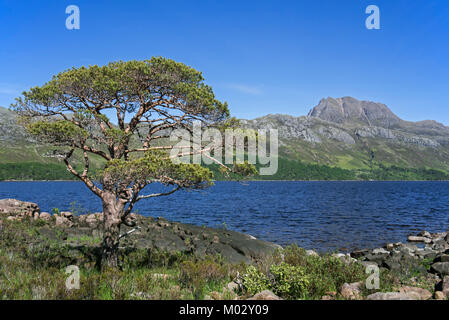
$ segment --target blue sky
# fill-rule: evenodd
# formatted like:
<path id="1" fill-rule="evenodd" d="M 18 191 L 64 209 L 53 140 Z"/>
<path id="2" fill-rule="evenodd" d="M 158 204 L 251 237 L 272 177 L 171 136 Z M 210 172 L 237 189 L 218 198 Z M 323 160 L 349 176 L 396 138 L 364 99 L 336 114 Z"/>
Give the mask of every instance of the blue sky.
<path id="1" fill-rule="evenodd" d="M 219 99 L 228 101 L 232 114 L 241 118 L 253 118 L 270 113 L 283 113 L 297 116 L 305 114 L 324 97 L 352 96 L 359 99 L 383 102 L 405 120 L 433 119 L 449 125 L 449 1 L 445 0 L 360 0 L 232 1 L 151 1 L 80 1 L 0 0 L 0 105 L 7 107 L 20 92 L 32 86 L 44 84 L 54 74 L 73 66 L 101 64 L 116 60 L 146 59 L 152 56 L 165 56 L 190 65 L 203 72 L 207 83 L 212 85 Z M 369 30 L 365 28 L 366 8 L 370 3 L 380 7 L 381 30 Z M 81 15 L 81 30 L 67 30 L 65 8 L 72 4 L 79 6 Z"/>

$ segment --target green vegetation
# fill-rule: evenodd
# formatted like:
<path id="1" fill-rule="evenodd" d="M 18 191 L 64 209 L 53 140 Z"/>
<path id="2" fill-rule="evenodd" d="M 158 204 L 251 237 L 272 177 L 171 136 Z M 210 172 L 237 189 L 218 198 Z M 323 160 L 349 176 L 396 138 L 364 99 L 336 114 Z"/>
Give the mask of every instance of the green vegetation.
<path id="1" fill-rule="evenodd" d="M 395 166 L 386 166 L 382 164 L 378 164 L 376 167 L 369 171 L 365 172 L 362 171 L 359 177 L 364 180 L 430 180 L 449 180 L 449 175 L 445 172 L 439 170 L 423 168 L 406 168 Z"/>
<path id="2" fill-rule="evenodd" d="M 407 168 L 396 166 L 388 166 L 381 164 L 376 164 L 370 169 L 343 169 L 339 167 L 307 163 L 297 160 L 291 160 L 284 158 L 279 158 L 278 169 L 276 174 L 269 176 L 256 175 L 251 179 L 256 180 L 392 180 L 449 180 L 449 174 L 443 171 L 433 169 L 421 168 Z M 218 165 L 212 165 L 208 166 L 214 174 L 215 180 L 228 180 L 237 179 L 237 176 L 230 175 L 229 178 L 221 173 Z M 258 170 L 261 166 L 256 166 Z"/>
<path id="3" fill-rule="evenodd" d="M 62 230 L 49 238 L 48 228 L 53 228 L 54 222 L 48 223 L 41 220 L 26 219 L 21 221 L 11 221 L 0 218 L 0 299 L 197 299 L 245 299 L 268 288 L 283 299 L 320 299 L 326 295 L 332 295 L 337 299 L 344 299 L 338 294 L 343 283 L 365 282 L 368 276 L 361 264 L 346 261 L 331 254 L 317 255 L 309 255 L 304 249 L 291 245 L 252 265 L 240 264 L 230 264 L 219 256 L 209 256 L 199 257 L 187 253 L 140 249 L 129 247 L 122 249 L 119 256 L 120 269 L 105 268 L 100 272 L 97 262 L 101 254 L 101 238 L 97 236 L 69 236 Z M 388 292 L 397 290 L 402 285 L 418 286 L 434 292 L 434 279 L 425 276 L 413 267 L 393 272 L 381 268 L 381 290 L 369 290 L 362 286 L 362 297 L 377 291 Z M 80 269 L 80 289 L 67 290 L 65 285 L 68 275 L 65 270 L 68 265 L 77 265 Z M 239 284 L 236 292 L 225 289 L 231 280 Z M 421 263 L 427 267 L 429 260 Z"/>
<path id="4" fill-rule="evenodd" d="M 313 164 L 283 158 L 279 158 L 279 166 L 278 171 L 275 175 L 269 176 L 263 176 L 257 175 L 251 178 L 253 180 L 393 180 L 449 180 L 449 174 L 440 170 L 424 168 L 407 168 L 396 166 L 388 166 L 378 163 L 371 169 L 364 169 L 352 170 L 329 166 L 325 165 Z M 0 181 L 5 180 L 76 180 L 76 178 L 68 172 L 65 165 L 60 163 L 18 162 L 16 163 L 0 163 Z M 218 165 L 209 165 L 208 167 L 214 174 L 214 179 L 219 180 L 226 180 L 239 179 L 239 176 L 231 173 L 228 177 L 221 172 Z"/>
<path id="5" fill-rule="evenodd" d="M 3 180 L 74 180 L 77 178 L 70 174 L 67 170 L 66 166 L 63 164 L 46 163 L 32 162 L 20 162 L 16 163 L 0 163 L 0 181 Z"/>
<path id="6" fill-rule="evenodd" d="M 366 277 L 363 266 L 359 264 L 348 264 L 340 259 L 329 254 L 320 256 L 316 255 L 308 255 L 304 249 L 300 248 L 295 245 L 292 245 L 285 248 L 282 253 L 284 257 L 283 260 L 279 251 L 270 261 L 259 264 L 257 267 L 252 266 L 248 268 L 247 272 L 243 277 L 243 285 L 250 294 L 266 290 L 271 290 L 276 294 L 286 299 L 318 299 L 330 292 L 337 292 L 344 283 L 351 283 L 359 281 L 365 281 Z"/>
<path id="7" fill-rule="evenodd" d="M 240 272 L 244 271 L 244 265 L 232 265 L 224 262 L 218 257 L 207 257 L 200 259 L 183 253 L 154 251 L 131 249 L 120 256 L 121 269 L 105 269 L 101 273 L 95 264 L 101 242 L 100 237 L 66 237 L 62 231 L 57 238 L 47 239 L 45 235 L 46 226 L 42 226 L 39 220 L 12 221 L 0 220 L 1 230 L 0 234 L 0 299 L 164 299 L 202 299 L 211 292 L 219 290 Z M 80 290 L 67 290 L 65 286 L 68 275 L 65 271 L 66 266 L 73 264 L 80 266 Z"/>

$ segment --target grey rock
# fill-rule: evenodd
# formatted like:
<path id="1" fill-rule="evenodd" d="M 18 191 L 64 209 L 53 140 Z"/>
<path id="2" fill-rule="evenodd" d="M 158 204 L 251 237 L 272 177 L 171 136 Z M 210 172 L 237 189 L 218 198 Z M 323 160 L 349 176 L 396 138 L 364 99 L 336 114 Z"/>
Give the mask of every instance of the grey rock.
<path id="1" fill-rule="evenodd" d="M 391 111 L 388 107 L 383 104 L 366 101 L 360 101 L 351 97 L 344 97 L 342 98 L 332 98 L 322 99 L 319 104 L 310 111 L 308 115 L 312 117 L 318 117 L 321 119 L 331 122 L 342 123 L 356 121 L 367 124 L 370 126 L 378 124 L 385 126 L 399 123 L 401 120 L 395 115 Z"/>
<path id="2" fill-rule="evenodd" d="M 400 270 L 401 268 L 400 260 L 399 259 L 389 258 L 383 262 L 382 266 L 390 270 Z"/>
<path id="3" fill-rule="evenodd" d="M 432 293 L 429 291 L 425 289 L 417 287 L 405 286 L 404 286 L 399 289 L 400 294 L 401 293 L 403 293 L 408 295 L 412 298 L 416 297 L 419 298 L 415 300 L 430 300 L 428 299 L 432 298 Z"/>
<path id="4" fill-rule="evenodd" d="M 383 255 L 387 256 L 389 255 L 389 251 L 386 250 L 382 248 L 380 248 L 372 250 L 372 253 L 375 255 Z"/>
<path id="5" fill-rule="evenodd" d="M 66 227 L 70 228 L 74 226 L 74 223 L 67 218 L 62 216 L 56 216 L 56 226 L 59 227 Z"/>
<path id="6" fill-rule="evenodd" d="M 25 128 L 17 123 L 17 114 L 5 108 L 0 107 L 0 144 L 13 146 L 25 142 L 37 142 L 31 136 L 27 134 Z"/>
<path id="7" fill-rule="evenodd" d="M 282 299 L 269 290 L 265 290 L 261 292 L 256 294 L 252 297 L 247 300 L 282 300 Z"/>
<path id="8" fill-rule="evenodd" d="M 35 203 L 22 201 L 14 199 L 2 199 L 0 202 L 0 215 L 7 215 L 16 217 L 20 218 L 26 216 L 36 218 L 34 217 L 39 217 L 40 211 L 39 206 Z"/>
<path id="9" fill-rule="evenodd" d="M 239 291 L 240 287 L 236 282 L 230 282 L 226 285 L 225 290 L 231 291 L 229 292 L 234 292 L 234 293 Z"/>
<path id="10" fill-rule="evenodd" d="M 408 239 L 409 242 L 414 242 L 425 243 L 430 244 L 432 241 L 432 239 L 420 236 L 409 236 Z"/>
<path id="11" fill-rule="evenodd" d="M 438 283 L 436 284 L 435 289 L 437 291 L 441 291 L 448 299 L 449 297 L 449 276 L 444 276 L 442 280 Z"/>
<path id="12" fill-rule="evenodd" d="M 431 272 L 436 273 L 443 276 L 449 275 L 449 262 L 438 262 L 431 265 Z"/>
<path id="13" fill-rule="evenodd" d="M 415 253 L 417 256 L 423 259 L 435 259 L 436 255 L 437 257 L 437 252 L 435 251 L 430 248 L 424 248 L 422 249 L 418 249 Z"/>
<path id="14" fill-rule="evenodd" d="M 355 258 L 357 259 L 362 257 L 368 254 L 369 253 L 369 249 L 361 249 L 359 250 L 355 250 L 352 252 L 351 253 L 351 257 Z"/>
<path id="15" fill-rule="evenodd" d="M 427 238 L 432 238 L 432 235 L 427 231 L 423 231 L 419 233 L 418 232 L 418 236 L 424 237 Z"/>
<path id="16" fill-rule="evenodd" d="M 340 293 L 343 298 L 351 300 L 356 300 L 360 299 L 362 282 L 357 282 L 355 283 L 350 283 L 352 284 L 344 283 L 340 289 Z"/>
<path id="17" fill-rule="evenodd" d="M 441 253 L 439 254 L 435 257 L 433 262 L 449 262 L 449 255 L 447 254 Z"/>
<path id="18" fill-rule="evenodd" d="M 306 250 L 306 255 L 311 256 L 319 256 L 319 255 L 316 251 L 312 250 Z"/>
<path id="19" fill-rule="evenodd" d="M 367 296 L 366 300 L 419 300 L 419 296 L 416 294 L 411 294 L 396 292 L 385 292 L 387 293 L 382 292 L 378 292 Z"/>
<path id="20" fill-rule="evenodd" d="M 365 268 L 369 266 L 378 266 L 378 263 L 370 261 L 356 261 L 359 263 L 365 267 Z"/>
<path id="21" fill-rule="evenodd" d="M 434 297 L 435 295 L 435 300 L 446 300 L 447 298 L 445 294 L 441 291 L 436 291 Z"/>
<path id="22" fill-rule="evenodd" d="M 381 266 L 383 262 L 390 254 L 388 251 L 384 250 L 385 252 L 376 254 L 372 253 L 367 254 L 364 258 L 368 261 L 376 262 L 377 264 L 377 265 Z M 379 252 L 381 251 L 377 251 L 375 252 Z"/>
<path id="23" fill-rule="evenodd" d="M 50 221 L 51 219 L 51 214 L 47 212 L 42 212 L 41 214 L 40 212 L 39 218 L 46 221 Z"/>

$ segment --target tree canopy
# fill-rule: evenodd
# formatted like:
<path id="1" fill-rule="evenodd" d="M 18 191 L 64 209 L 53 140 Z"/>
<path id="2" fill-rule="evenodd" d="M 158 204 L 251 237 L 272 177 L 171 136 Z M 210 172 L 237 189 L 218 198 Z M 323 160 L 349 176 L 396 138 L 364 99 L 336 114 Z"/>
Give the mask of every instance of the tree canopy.
<path id="1" fill-rule="evenodd" d="M 44 85 L 32 88 L 17 99 L 11 108 L 20 114 L 22 122 L 35 137 L 44 142 L 63 147 L 66 151 L 64 161 L 69 171 L 86 184 L 89 189 L 102 199 L 105 217 L 105 228 L 110 230 L 122 223 L 129 223 L 127 218 L 135 203 L 142 199 L 171 194 L 179 189 L 201 189 L 212 184 L 212 172 L 198 164 L 174 163 L 168 153 L 173 146 L 167 143 L 172 130 L 183 128 L 191 132 L 193 121 L 200 121 L 204 127 L 224 128 L 227 123 L 235 124 L 229 113 L 227 103 L 217 100 L 211 87 L 205 84 L 201 72 L 181 63 L 161 57 L 154 57 L 149 60 L 112 62 L 104 66 L 92 66 L 69 69 L 56 75 Z M 99 176 L 93 177 L 89 172 L 89 158 L 94 155 L 105 160 L 105 167 Z M 156 181 L 173 188 L 167 193 L 140 194 L 147 185 Z M 77 170 L 72 162 L 73 152 L 80 152 L 83 159 L 83 168 Z M 104 240 L 104 246 L 117 246 L 118 242 L 116 234 Z M 248 165 L 236 165 L 236 171 L 250 174 L 254 172 Z M 188 149 L 186 155 L 191 155 L 202 150 Z"/>

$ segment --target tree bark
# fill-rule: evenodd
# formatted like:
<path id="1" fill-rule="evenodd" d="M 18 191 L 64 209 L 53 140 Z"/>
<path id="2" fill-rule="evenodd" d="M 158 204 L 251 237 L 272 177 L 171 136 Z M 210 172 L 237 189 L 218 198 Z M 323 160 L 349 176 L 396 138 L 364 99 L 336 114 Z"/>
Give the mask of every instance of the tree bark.
<path id="1" fill-rule="evenodd" d="M 104 192 L 102 199 L 103 204 L 104 222 L 104 235 L 102 247 L 102 251 L 101 268 L 107 267 L 114 268 L 118 268 L 118 249 L 119 245 L 120 233 L 121 216 L 123 213 L 123 208 L 120 202 L 117 202 L 116 197 L 112 192 Z"/>

